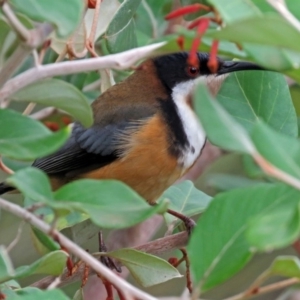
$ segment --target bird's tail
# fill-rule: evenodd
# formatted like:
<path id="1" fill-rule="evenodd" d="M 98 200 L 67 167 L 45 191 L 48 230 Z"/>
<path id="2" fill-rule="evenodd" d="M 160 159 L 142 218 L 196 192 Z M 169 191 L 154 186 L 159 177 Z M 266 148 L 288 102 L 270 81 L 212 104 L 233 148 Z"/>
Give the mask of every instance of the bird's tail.
<path id="1" fill-rule="evenodd" d="M 14 190 L 15 188 L 12 187 L 8 185 L 4 182 L 0 183 L 0 195 L 1 195 L 7 192 Z"/>

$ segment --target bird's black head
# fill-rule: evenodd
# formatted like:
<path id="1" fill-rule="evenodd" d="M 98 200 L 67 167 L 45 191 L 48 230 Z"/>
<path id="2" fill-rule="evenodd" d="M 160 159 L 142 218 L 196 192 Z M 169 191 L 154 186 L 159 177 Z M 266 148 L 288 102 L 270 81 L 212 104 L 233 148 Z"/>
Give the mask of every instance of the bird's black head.
<path id="1" fill-rule="evenodd" d="M 215 75 L 211 71 L 208 66 L 209 54 L 205 53 L 197 53 L 199 63 L 198 67 L 192 66 L 188 64 L 188 58 L 189 54 L 186 52 L 180 52 L 171 54 L 160 56 L 153 59 L 154 64 L 157 70 L 157 74 L 162 82 L 168 90 L 172 90 L 177 84 L 188 81 L 196 79 L 201 76 Z M 247 70 L 262 70 L 262 68 L 254 64 L 248 62 L 236 61 L 224 61 L 218 57 L 218 69 L 215 74 L 216 76 L 236 71 Z"/>

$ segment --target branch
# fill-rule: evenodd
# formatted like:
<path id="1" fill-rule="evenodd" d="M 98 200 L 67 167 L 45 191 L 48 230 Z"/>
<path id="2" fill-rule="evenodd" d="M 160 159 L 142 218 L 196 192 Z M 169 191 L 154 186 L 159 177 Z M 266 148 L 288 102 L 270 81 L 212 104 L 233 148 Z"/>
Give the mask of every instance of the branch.
<path id="1" fill-rule="evenodd" d="M 0 87 L 5 87 L 6 86 L 5 82 L 10 78 L 25 59 L 30 53 L 30 52 L 44 42 L 48 35 L 54 30 L 53 25 L 46 23 L 40 25 L 36 28 L 29 31 L 27 30 L 28 34 L 27 38 L 24 42 L 20 44 L 4 65 L 0 73 Z M 2 107 L 6 107 L 8 103 L 7 104 Z"/>
<path id="2" fill-rule="evenodd" d="M 8 21 L 13 28 L 20 37 L 25 41 L 26 41 L 30 39 L 30 33 L 28 29 L 22 24 L 16 16 L 11 8 L 7 2 L 4 2 L 2 6 L 3 13 L 4 13 Z"/>
<path id="3" fill-rule="evenodd" d="M 129 294 L 129 293 L 134 297 L 145 300 L 157 300 L 157 299 L 133 286 L 120 278 L 110 270 L 102 264 L 95 258 L 88 253 L 55 229 L 52 231 L 50 226 L 36 216 L 25 209 L 2 198 L 0 198 L 0 208 L 9 212 L 23 219 L 27 222 L 36 227 L 46 234 L 58 240 L 61 245 L 65 248 L 92 268 L 115 286 L 124 291 L 124 293 Z"/>
<path id="4" fill-rule="evenodd" d="M 137 48 L 120 53 L 106 56 L 81 60 L 60 62 L 60 63 L 44 65 L 37 68 L 33 68 L 13 78 L 6 83 L 0 91 L 0 100 L 2 103 L 2 107 L 6 107 L 8 102 L 8 98 L 14 93 L 24 87 L 36 81 L 49 77 L 92 71 L 104 68 L 123 69 L 128 68 L 141 59 L 150 56 L 150 54 L 165 44 L 165 41 L 160 43 L 158 43 Z"/>
<path id="5" fill-rule="evenodd" d="M 251 294 L 249 294 L 245 295 L 245 292 L 243 292 L 234 296 L 224 299 L 225 300 L 244 300 L 260 295 L 274 291 L 280 289 L 296 284 L 300 282 L 300 279 L 296 278 L 292 278 L 285 280 L 267 285 L 263 287 L 259 287 Z"/>
<path id="6" fill-rule="evenodd" d="M 38 120 L 42 120 L 54 114 L 59 111 L 57 108 L 53 107 L 48 107 L 43 109 L 42 109 L 30 115 L 29 116 L 34 119 Z"/>
<path id="7" fill-rule="evenodd" d="M 158 239 L 142 245 L 132 248 L 140 251 L 155 255 L 160 255 L 173 250 L 187 246 L 188 237 L 186 232 L 180 233 Z M 82 279 L 84 271 L 84 266 L 82 263 L 76 272 L 76 273 L 71 276 L 68 275 L 68 271 L 69 270 L 65 269 L 61 277 L 61 281 L 60 286 L 64 286 L 74 282 L 79 281 Z M 40 288 L 47 288 L 53 281 L 53 276 L 48 276 L 32 284 L 32 286 Z M 96 273 L 91 269 L 90 269 L 89 276 L 90 276 Z M 95 254 L 94 257 L 99 257 L 99 255 Z"/>

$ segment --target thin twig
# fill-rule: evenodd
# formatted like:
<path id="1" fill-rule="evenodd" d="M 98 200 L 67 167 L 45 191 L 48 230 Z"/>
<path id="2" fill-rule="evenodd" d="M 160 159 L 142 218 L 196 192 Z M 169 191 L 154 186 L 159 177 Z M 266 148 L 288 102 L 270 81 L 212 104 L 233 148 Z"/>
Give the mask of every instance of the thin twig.
<path id="1" fill-rule="evenodd" d="M 292 278 L 285 280 L 267 285 L 263 287 L 258 288 L 253 294 L 245 296 L 245 293 L 243 292 L 231 297 L 224 299 L 225 300 L 244 300 L 257 296 L 264 294 L 290 286 L 295 284 L 300 283 L 300 279 L 296 278 Z"/>
<path id="2" fill-rule="evenodd" d="M 91 29 L 89 36 L 86 41 L 86 46 L 88 50 L 92 55 L 94 57 L 98 57 L 97 53 L 95 51 L 94 44 L 95 34 L 96 36 L 97 25 L 99 17 L 101 2 L 103 0 L 96 0 L 96 6 L 95 6 L 93 19 Z"/>
<path id="3" fill-rule="evenodd" d="M 30 102 L 25 109 L 22 114 L 24 115 L 28 115 L 32 112 L 36 105 L 36 103 Z"/>
<path id="4" fill-rule="evenodd" d="M 160 255 L 173 250 L 187 246 L 188 236 L 186 232 L 182 232 L 171 236 L 161 238 L 133 248 L 133 249 L 155 255 Z M 74 282 L 79 281 L 83 277 L 84 269 L 84 264 L 79 264 L 77 270 L 70 277 L 68 274 L 68 270 L 66 269 L 61 277 L 62 281 L 60 286 L 64 286 Z M 45 288 L 52 282 L 53 278 L 51 275 L 40 280 L 32 285 L 33 286 L 41 288 Z M 89 276 L 96 274 L 91 268 L 90 271 Z M 93 256 L 97 258 L 99 257 L 99 253 L 94 253 Z"/>
<path id="5" fill-rule="evenodd" d="M 20 44 L 14 52 L 9 58 L 1 70 L 0 75 L 0 87 L 4 87 L 7 83 L 6 82 L 15 72 L 20 66 L 25 59 L 31 52 L 35 48 L 41 44 L 53 30 L 55 28 L 51 24 L 43 23 L 36 28 L 28 31 L 30 34 L 27 40 Z M 0 107 L 7 107 L 9 103 L 8 102 L 3 106 Z"/>
<path id="6" fill-rule="evenodd" d="M 286 5 L 284 0 L 267 0 L 267 2 L 277 10 L 285 20 L 286 20 L 295 28 L 299 31 L 300 31 L 300 23 L 296 17 L 289 11 Z"/>
<path id="7" fill-rule="evenodd" d="M 4 164 L 1 155 L 0 157 L 0 170 L 1 170 L 7 174 L 11 175 L 12 174 L 15 172 Z"/>
<path id="8" fill-rule="evenodd" d="M 25 41 L 29 40 L 30 36 L 30 32 L 19 20 L 16 16 L 11 8 L 7 2 L 4 2 L 2 6 L 2 10 L 10 24 L 19 36 Z"/>
<path id="9" fill-rule="evenodd" d="M 97 90 L 100 87 L 101 83 L 101 79 L 99 79 L 83 87 L 82 91 L 85 92 Z"/>
<path id="10" fill-rule="evenodd" d="M 38 120 L 42 120 L 56 113 L 57 111 L 58 113 L 58 109 L 57 109 L 54 107 L 46 107 L 48 108 L 41 109 L 41 110 L 34 113 L 29 116 L 32 118 Z"/>
<path id="11" fill-rule="evenodd" d="M 16 245 L 19 241 L 24 227 L 24 220 L 22 220 L 19 225 L 17 233 L 15 237 L 12 242 L 8 245 L 6 249 L 8 253 L 9 252 L 16 246 Z"/>
<path id="12" fill-rule="evenodd" d="M 97 272 L 99 273 L 109 281 L 115 285 L 123 291 L 125 291 L 135 297 L 145 300 L 157 300 L 157 298 L 153 297 L 137 288 L 120 278 L 110 270 L 103 265 L 96 259 L 65 236 L 56 230 L 51 231 L 51 227 L 46 223 L 33 214 L 29 212 L 25 209 L 21 207 L 2 198 L 0 198 L 0 208 L 9 212 L 23 219 L 27 222 L 36 227 L 46 234 L 50 235 L 54 238 L 59 241 L 59 243 L 71 253 L 86 263 Z"/>
<path id="13" fill-rule="evenodd" d="M 65 75 L 96 70 L 103 68 L 124 69 L 128 68 L 141 59 L 148 57 L 156 50 L 165 45 L 165 41 L 160 43 L 158 43 L 137 48 L 120 53 L 101 57 L 72 61 L 66 61 L 54 64 L 43 65 L 38 68 L 32 68 L 8 81 L 0 91 L 0 101 L 2 101 L 2 107 L 6 107 L 9 97 L 14 93 L 24 87 L 36 81 L 49 77 L 61 75 Z"/>
<path id="14" fill-rule="evenodd" d="M 48 286 L 47 290 L 50 290 L 55 288 L 58 287 L 61 282 L 61 276 L 59 276 L 55 278 L 52 283 Z"/>

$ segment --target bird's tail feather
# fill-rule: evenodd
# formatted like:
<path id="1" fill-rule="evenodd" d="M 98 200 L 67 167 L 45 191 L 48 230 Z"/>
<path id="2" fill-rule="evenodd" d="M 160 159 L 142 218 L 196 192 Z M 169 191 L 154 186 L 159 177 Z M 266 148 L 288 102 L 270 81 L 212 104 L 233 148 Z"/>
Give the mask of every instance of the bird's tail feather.
<path id="1" fill-rule="evenodd" d="M 7 192 L 14 190 L 15 188 L 12 187 L 8 185 L 4 182 L 0 183 L 0 195 L 1 195 Z"/>

